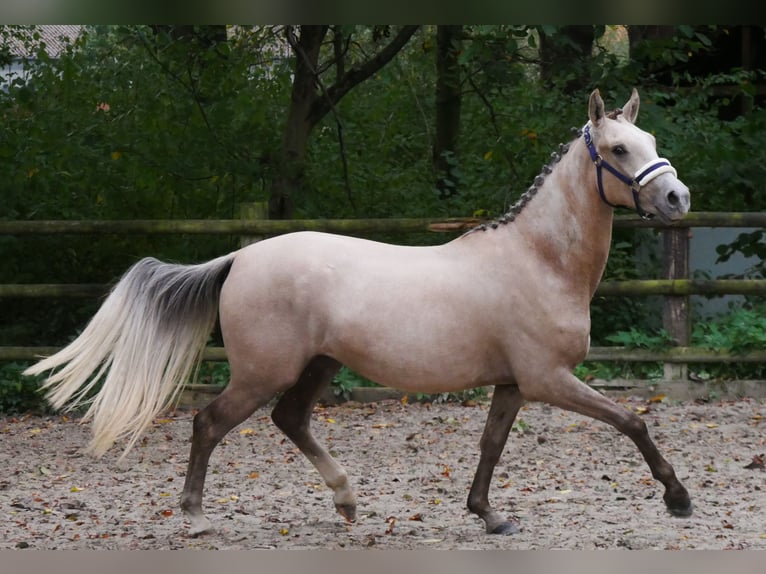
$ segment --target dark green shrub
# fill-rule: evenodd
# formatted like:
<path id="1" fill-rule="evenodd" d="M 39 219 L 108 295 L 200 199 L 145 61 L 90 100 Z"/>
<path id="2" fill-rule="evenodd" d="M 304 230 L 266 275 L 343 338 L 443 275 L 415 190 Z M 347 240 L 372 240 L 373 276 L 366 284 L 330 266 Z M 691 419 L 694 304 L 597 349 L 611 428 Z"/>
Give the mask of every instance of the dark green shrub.
<path id="1" fill-rule="evenodd" d="M 9 414 L 32 412 L 33 413 L 50 413 L 49 408 L 40 389 L 41 382 L 40 378 L 27 377 L 21 374 L 27 365 L 18 363 L 9 363 L 0 365 L 0 413 Z"/>

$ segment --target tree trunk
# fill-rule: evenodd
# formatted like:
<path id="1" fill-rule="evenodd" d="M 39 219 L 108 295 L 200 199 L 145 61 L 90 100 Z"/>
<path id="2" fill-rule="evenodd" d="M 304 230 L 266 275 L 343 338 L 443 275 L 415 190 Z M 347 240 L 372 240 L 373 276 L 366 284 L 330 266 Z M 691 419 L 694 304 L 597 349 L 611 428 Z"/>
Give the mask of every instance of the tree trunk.
<path id="1" fill-rule="evenodd" d="M 329 27 L 323 26 L 303 25 L 300 30 L 300 36 L 294 46 L 295 56 L 294 76 L 287 119 L 284 131 L 281 151 L 278 157 L 269 200 L 269 219 L 290 219 L 294 211 L 294 191 L 303 189 L 305 185 L 305 162 L 307 143 L 313 125 L 309 117 L 310 111 L 318 95 L 316 80 L 316 73 L 321 45 Z"/>
<path id="2" fill-rule="evenodd" d="M 437 32 L 436 67 L 437 71 L 435 109 L 436 117 L 436 133 L 433 148 L 433 161 L 436 174 L 436 186 L 442 199 L 455 195 L 458 190 L 458 179 L 456 167 L 456 150 L 460 126 L 461 104 L 461 77 L 458 57 L 462 47 L 462 25 L 438 25 Z"/>
<path id="3" fill-rule="evenodd" d="M 564 87 L 568 92 L 577 92 L 588 89 L 590 82 L 590 64 L 595 36 L 594 25 L 569 25 L 559 27 L 555 33 L 551 35 L 541 32 L 540 41 L 541 77 L 545 83 L 554 84 L 558 78 L 565 78 Z"/>

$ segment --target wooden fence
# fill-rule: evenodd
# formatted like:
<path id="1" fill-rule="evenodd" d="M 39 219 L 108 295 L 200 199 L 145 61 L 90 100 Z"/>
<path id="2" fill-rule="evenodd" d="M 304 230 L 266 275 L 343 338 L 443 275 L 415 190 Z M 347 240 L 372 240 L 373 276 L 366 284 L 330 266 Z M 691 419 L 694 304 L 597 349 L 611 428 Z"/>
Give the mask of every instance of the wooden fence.
<path id="1" fill-rule="evenodd" d="M 614 228 L 660 228 L 663 239 L 663 279 L 601 282 L 596 295 L 611 296 L 663 295 L 663 325 L 678 345 L 661 351 L 615 347 L 592 347 L 587 357 L 587 361 L 664 362 L 666 379 L 687 379 L 686 364 L 694 363 L 749 362 L 766 363 L 766 349 L 734 355 L 725 351 L 690 347 L 691 320 L 689 310 L 689 296 L 694 295 L 721 295 L 725 294 L 766 295 L 766 280 L 696 280 L 689 277 L 690 227 L 766 227 L 766 212 L 731 213 L 695 212 L 671 226 L 630 216 L 615 216 Z M 252 218 L 233 220 L 55 221 L 0 221 L 0 235 L 26 236 L 32 235 L 113 234 L 173 234 L 232 235 L 247 238 L 259 238 L 303 230 L 312 230 L 366 236 L 383 233 L 407 234 L 424 232 L 459 233 L 478 224 L 480 220 L 467 218 L 435 219 L 294 220 L 278 221 Z M 0 298 L 102 297 L 108 286 L 97 284 L 0 284 Z M 9 346 L 0 348 L 0 361 L 30 360 L 57 351 L 56 347 L 32 347 Z M 224 349 L 208 348 L 203 358 L 214 361 L 225 360 Z"/>

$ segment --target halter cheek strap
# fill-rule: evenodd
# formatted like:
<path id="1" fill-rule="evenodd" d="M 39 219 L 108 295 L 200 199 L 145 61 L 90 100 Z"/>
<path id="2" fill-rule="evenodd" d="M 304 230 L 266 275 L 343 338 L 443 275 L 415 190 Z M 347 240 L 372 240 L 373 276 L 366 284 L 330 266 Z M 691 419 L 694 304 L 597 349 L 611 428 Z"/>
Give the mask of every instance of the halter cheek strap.
<path id="1" fill-rule="evenodd" d="M 644 211 L 640 206 L 639 192 L 641 188 L 660 175 L 666 173 L 672 173 L 675 177 L 676 171 L 667 159 L 659 158 L 650 161 L 636 171 L 635 175 L 631 178 L 619 171 L 610 164 L 596 151 L 590 131 L 590 123 L 584 127 L 584 137 L 591 159 L 597 169 L 597 183 L 600 196 L 604 202 L 612 207 L 620 207 L 610 202 L 605 195 L 602 180 L 602 168 L 607 170 L 624 183 L 631 188 L 636 211 L 642 219 L 650 219 L 652 215 Z"/>

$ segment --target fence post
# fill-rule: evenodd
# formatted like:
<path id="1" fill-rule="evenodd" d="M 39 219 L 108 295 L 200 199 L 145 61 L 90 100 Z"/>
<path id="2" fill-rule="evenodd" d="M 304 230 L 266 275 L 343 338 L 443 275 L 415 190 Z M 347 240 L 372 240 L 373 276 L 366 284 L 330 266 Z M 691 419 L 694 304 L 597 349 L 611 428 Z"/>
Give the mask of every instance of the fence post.
<path id="1" fill-rule="evenodd" d="M 261 219 L 268 219 L 268 202 L 253 202 L 251 203 L 244 203 L 240 204 L 240 219 L 246 220 Z M 259 235 L 254 235 L 252 236 L 241 236 L 240 241 L 241 248 L 253 243 L 265 239 L 265 236 Z"/>
<path id="2" fill-rule="evenodd" d="M 669 228 L 662 231 L 663 239 L 663 278 L 668 279 L 689 279 L 690 228 Z M 676 346 L 690 346 L 691 328 L 689 308 L 690 297 L 686 295 L 665 295 L 663 305 L 663 327 L 672 337 Z M 688 380 L 688 365 L 684 363 L 664 363 L 664 380 Z"/>

